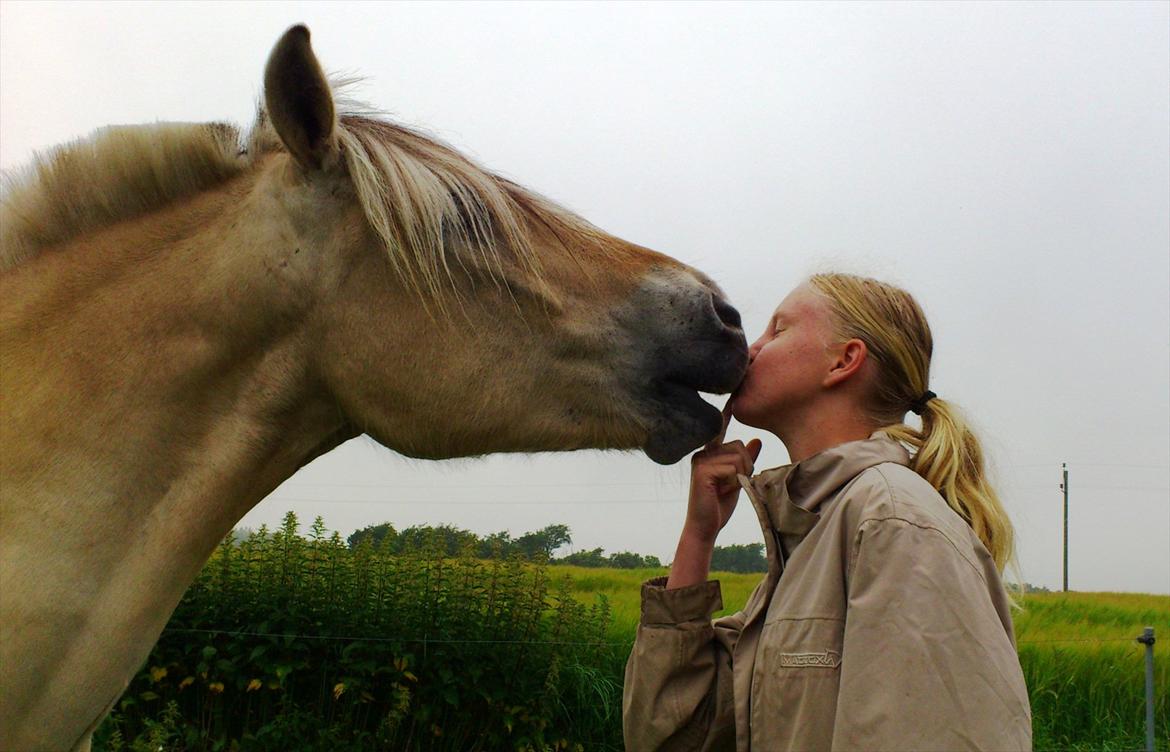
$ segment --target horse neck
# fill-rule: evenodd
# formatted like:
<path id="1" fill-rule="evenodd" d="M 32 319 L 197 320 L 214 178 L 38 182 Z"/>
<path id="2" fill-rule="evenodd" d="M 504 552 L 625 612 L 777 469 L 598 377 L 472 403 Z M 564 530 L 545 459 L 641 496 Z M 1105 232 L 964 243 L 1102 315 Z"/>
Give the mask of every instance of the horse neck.
<path id="1" fill-rule="evenodd" d="M 125 222 L 43 253 L 0 276 L 0 478 L 0 634 L 0 662 L 15 669 L 4 677 L 4 712 L 34 728 L 60 728 L 60 746 L 68 746 L 122 689 L 144 658 L 188 584 L 221 538 L 244 513 L 303 464 L 352 434 L 311 372 L 311 305 L 290 285 L 269 220 L 256 216 L 255 176 L 251 175 L 134 221 Z"/>
<path id="2" fill-rule="evenodd" d="M 270 229 L 252 214 L 254 176 L 234 181 L 139 220 L 123 223 L 45 253 L 6 275 L 0 283 L 3 316 L 4 398 L 0 464 L 5 480 L 5 556 L 19 549 L 36 558 L 38 541 L 66 559 L 84 550 L 84 570 L 131 578 L 142 573 L 122 565 L 176 573 L 161 597 L 174 601 L 217 542 L 245 512 L 304 463 L 348 435 L 338 412 L 309 369 L 308 305 L 272 269 Z M 45 515 L 62 523 L 47 536 Z"/>

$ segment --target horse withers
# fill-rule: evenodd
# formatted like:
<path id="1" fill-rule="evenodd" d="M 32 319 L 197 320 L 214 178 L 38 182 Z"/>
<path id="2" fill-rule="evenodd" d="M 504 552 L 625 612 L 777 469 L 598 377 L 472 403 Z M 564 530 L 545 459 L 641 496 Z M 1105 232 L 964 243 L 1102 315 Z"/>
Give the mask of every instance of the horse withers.
<path id="1" fill-rule="evenodd" d="M 720 431 L 720 414 L 697 393 L 732 391 L 746 370 L 747 353 L 738 315 L 706 276 L 666 256 L 616 238 L 520 186 L 485 171 L 450 148 L 408 128 L 347 109 L 321 71 L 302 25 L 280 38 L 264 71 L 264 105 L 246 139 L 230 125 L 212 124 L 109 128 L 40 157 L 5 186 L 0 244 L 0 749 L 81 749 L 147 655 L 184 591 L 216 545 L 241 516 L 307 462 L 362 432 L 403 455 L 436 459 L 504 452 L 639 448 L 658 463 L 674 463 Z"/>

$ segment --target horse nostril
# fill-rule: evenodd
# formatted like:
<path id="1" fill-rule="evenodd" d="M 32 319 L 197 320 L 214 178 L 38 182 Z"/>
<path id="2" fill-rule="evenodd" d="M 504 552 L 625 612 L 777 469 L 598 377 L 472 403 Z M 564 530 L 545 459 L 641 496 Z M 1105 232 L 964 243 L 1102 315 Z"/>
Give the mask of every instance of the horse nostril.
<path id="1" fill-rule="evenodd" d="M 733 328 L 741 328 L 742 324 L 740 314 L 734 307 L 718 296 L 714 296 L 713 299 L 714 310 L 721 321 L 727 326 Z"/>

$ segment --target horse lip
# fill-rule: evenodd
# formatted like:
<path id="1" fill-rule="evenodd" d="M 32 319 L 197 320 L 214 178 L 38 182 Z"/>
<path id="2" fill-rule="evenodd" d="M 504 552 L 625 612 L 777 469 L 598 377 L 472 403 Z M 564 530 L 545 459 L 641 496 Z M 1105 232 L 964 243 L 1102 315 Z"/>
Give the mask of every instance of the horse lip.
<path id="1" fill-rule="evenodd" d="M 650 431 L 643 449 L 649 458 L 659 464 L 674 464 L 715 436 L 722 427 L 722 416 L 720 410 L 701 398 L 696 388 L 672 379 L 667 379 L 655 384 L 654 395 L 658 416 Z"/>
<path id="2" fill-rule="evenodd" d="M 649 458 L 660 464 L 674 464 L 715 437 L 723 427 L 723 418 L 720 410 L 703 399 L 699 393 L 731 393 L 738 387 L 746 373 L 749 359 L 747 349 L 740 334 L 739 346 L 724 351 L 709 361 L 713 368 L 704 372 L 666 373 L 650 383 L 647 397 L 649 404 L 653 405 L 651 427 L 643 449 Z"/>

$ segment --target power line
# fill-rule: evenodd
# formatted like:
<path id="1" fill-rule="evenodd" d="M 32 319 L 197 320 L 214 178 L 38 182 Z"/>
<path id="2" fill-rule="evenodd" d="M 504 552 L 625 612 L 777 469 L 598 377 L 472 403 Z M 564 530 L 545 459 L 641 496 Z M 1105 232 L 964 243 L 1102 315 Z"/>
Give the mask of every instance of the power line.
<path id="1" fill-rule="evenodd" d="M 1101 463 L 1069 462 L 1068 464 L 1079 468 L 1084 467 L 1105 467 L 1146 469 L 1170 471 L 1170 466 L 1164 465 L 1139 464 L 1131 463 Z M 1038 463 L 999 465 L 997 466 L 1001 468 L 1043 468 L 1054 469 L 1057 463 L 1052 462 L 1050 463 Z"/>
<path id="2" fill-rule="evenodd" d="M 1017 644 L 1040 644 L 1063 643 L 1097 643 L 1101 644 L 1105 643 L 1132 642 L 1132 638 L 1118 638 L 1102 639 L 1080 638 L 1057 639 L 1019 640 Z"/>
<path id="3" fill-rule="evenodd" d="M 1170 470 L 1170 466 L 1160 465 L 1134 464 L 1124 463 L 1070 463 L 1080 467 L 1110 467 L 1133 468 L 1162 470 Z"/>
<path id="4" fill-rule="evenodd" d="M 1115 485 L 1089 484 L 1078 484 L 1078 489 L 1134 491 L 1170 492 L 1170 487 L 1162 486 L 1137 486 Z M 1024 485 L 1002 486 L 1004 489 L 1019 491 L 1044 491 L 1059 490 L 1059 482 L 1055 485 L 1050 484 L 1040 485 Z"/>

